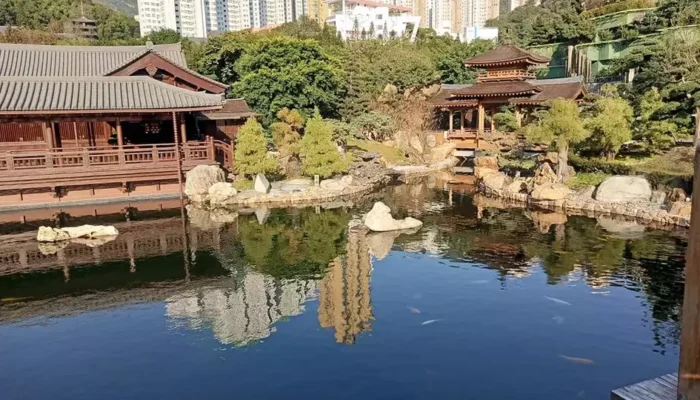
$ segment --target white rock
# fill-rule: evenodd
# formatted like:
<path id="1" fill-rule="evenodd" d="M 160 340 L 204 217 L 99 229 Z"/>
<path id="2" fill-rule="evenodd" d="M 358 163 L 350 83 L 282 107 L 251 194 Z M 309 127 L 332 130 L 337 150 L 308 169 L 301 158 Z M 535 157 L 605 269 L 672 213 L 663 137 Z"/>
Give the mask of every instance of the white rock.
<path id="1" fill-rule="evenodd" d="M 601 183 L 596 192 L 596 200 L 607 202 L 648 202 L 652 194 L 652 189 L 650 184 L 644 177 L 634 176 L 614 176 L 607 179 Z"/>
<path id="2" fill-rule="evenodd" d="M 431 164 L 439 163 L 447 159 L 452 156 L 456 147 L 456 143 L 445 143 L 435 147 L 432 147 L 429 153 L 426 157 L 426 161 Z M 430 135 L 429 137 L 435 137 Z"/>
<path id="3" fill-rule="evenodd" d="M 264 193 L 266 194 L 270 192 L 271 188 L 271 186 L 269 182 L 266 177 L 262 174 L 257 174 L 255 178 L 254 185 L 254 190 L 260 193 Z"/>
<path id="4" fill-rule="evenodd" d="M 481 180 L 485 187 L 492 190 L 497 191 L 502 190 L 508 182 L 508 177 L 504 174 L 500 172 L 494 172 L 482 176 Z"/>
<path id="5" fill-rule="evenodd" d="M 225 181 L 225 173 L 220 167 L 211 165 L 199 165 L 186 173 L 185 189 L 184 192 L 191 201 L 196 202 L 202 202 L 206 201 L 210 187 L 216 183 Z"/>
<path id="6" fill-rule="evenodd" d="M 372 231 L 379 232 L 419 228 L 422 226 L 422 222 L 416 219 L 409 217 L 403 220 L 397 220 L 392 217 L 390 208 L 381 202 L 376 202 L 370 212 L 363 219 L 364 224 Z"/>
<path id="7" fill-rule="evenodd" d="M 259 225 L 264 225 L 268 219 L 271 213 L 269 209 L 266 207 L 257 207 L 254 212 L 259 223 Z"/>
<path id="8" fill-rule="evenodd" d="M 332 191 L 341 191 L 345 189 L 351 185 L 353 181 L 353 177 L 350 175 L 346 175 L 339 179 L 331 179 L 323 180 L 320 184 L 321 189 Z"/>
<path id="9" fill-rule="evenodd" d="M 234 201 L 237 194 L 238 193 L 233 184 L 226 182 L 217 182 L 210 187 L 208 191 L 209 200 L 212 205 L 219 205 L 226 204 L 232 201 Z"/>
<path id="10" fill-rule="evenodd" d="M 552 183 L 548 184 L 539 185 L 535 186 L 531 194 L 531 199 L 537 201 L 553 201 L 560 200 L 564 199 L 568 197 L 571 191 L 568 187 L 562 184 L 556 183 Z"/>
<path id="11" fill-rule="evenodd" d="M 112 226 L 83 225 L 78 227 L 58 228 L 40 226 L 37 236 L 37 241 L 44 242 L 54 242 L 79 238 L 86 239 L 108 236 L 114 236 L 118 235 L 118 230 Z"/>

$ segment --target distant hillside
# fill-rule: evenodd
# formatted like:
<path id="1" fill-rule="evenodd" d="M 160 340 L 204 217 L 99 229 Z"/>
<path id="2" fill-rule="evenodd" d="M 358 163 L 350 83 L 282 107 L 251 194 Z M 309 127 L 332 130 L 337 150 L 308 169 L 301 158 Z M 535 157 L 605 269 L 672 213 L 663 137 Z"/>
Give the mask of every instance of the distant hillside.
<path id="1" fill-rule="evenodd" d="M 135 16 L 138 12 L 137 0 L 92 0 L 105 5 L 122 12 L 130 16 Z"/>

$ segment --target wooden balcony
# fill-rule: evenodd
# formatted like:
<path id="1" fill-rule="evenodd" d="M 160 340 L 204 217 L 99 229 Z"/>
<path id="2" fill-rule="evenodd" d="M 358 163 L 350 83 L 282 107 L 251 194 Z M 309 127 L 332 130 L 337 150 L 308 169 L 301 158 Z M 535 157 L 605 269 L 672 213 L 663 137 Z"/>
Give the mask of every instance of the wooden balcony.
<path id="1" fill-rule="evenodd" d="M 47 188 L 153 181 L 177 180 L 177 150 L 175 144 L 154 144 L 148 145 L 113 147 L 98 147 L 74 149 L 35 150 L 0 152 L 0 190 L 21 190 L 39 188 Z M 215 164 L 218 160 L 231 164 L 231 151 L 229 145 L 209 140 L 205 142 L 187 142 L 182 147 L 182 170 L 187 171 L 200 164 Z"/>

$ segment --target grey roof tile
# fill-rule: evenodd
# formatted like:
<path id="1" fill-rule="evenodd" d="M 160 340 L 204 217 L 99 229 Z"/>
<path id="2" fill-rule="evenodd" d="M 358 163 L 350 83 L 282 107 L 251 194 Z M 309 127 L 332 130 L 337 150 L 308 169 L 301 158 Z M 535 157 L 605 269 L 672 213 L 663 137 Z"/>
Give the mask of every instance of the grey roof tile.
<path id="1" fill-rule="evenodd" d="M 144 46 L 67 46 L 11 44 L 0 44 L 0 76 L 32 76 L 36 77 L 55 76 L 103 76 L 143 55 L 150 50 L 169 60 L 180 67 L 188 68 L 180 44 Z"/>
<path id="2" fill-rule="evenodd" d="M 107 77 L 83 77 L 78 80 L 68 77 L 0 77 L 0 113 L 41 112 L 80 111 L 96 111 L 161 110 L 213 107 L 220 107 L 223 103 L 222 96 L 188 90 L 163 83 L 149 77 L 131 76 L 111 76 Z"/>

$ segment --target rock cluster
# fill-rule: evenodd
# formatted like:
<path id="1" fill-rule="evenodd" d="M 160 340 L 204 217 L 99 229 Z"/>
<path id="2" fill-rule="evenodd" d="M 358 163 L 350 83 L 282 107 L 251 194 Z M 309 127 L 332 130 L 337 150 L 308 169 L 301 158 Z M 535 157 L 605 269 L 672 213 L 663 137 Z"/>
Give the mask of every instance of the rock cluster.
<path id="1" fill-rule="evenodd" d="M 216 183 L 222 182 L 226 181 L 224 172 L 220 167 L 211 165 L 199 165 L 186 173 L 186 177 L 184 193 L 192 202 L 205 202 L 208 198 L 209 188 Z"/>
<path id="2" fill-rule="evenodd" d="M 537 170 L 534 178 L 511 178 L 493 168 L 494 162 L 493 157 L 485 157 L 486 160 L 476 160 L 475 174 L 480 181 L 479 188 L 486 195 L 531 205 L 544 209 L 571 212 L 582 212 L 588 215 L 619 215 L 661 224 L 674 225 L 687 227 L 690 223 L 691 204 L 685 197 L 685 192 L 674 190 L 667 197 L 654 194 L 649 183 L 645 178 L 636 176 L 614 176 L 607 179 L 596 188 L 592 186 L 573 192 L 565 185 L 556 182 L 556 176 L 547 163 L 543 163 Z M 665 206 L 662 197 L 668 198 Z M 680 198 L 684 200 L 671 201 Z"/>

